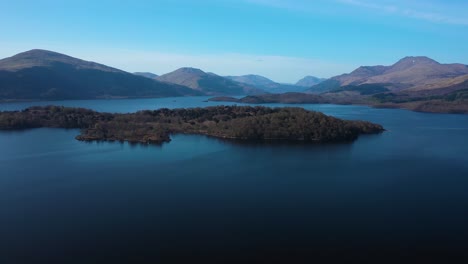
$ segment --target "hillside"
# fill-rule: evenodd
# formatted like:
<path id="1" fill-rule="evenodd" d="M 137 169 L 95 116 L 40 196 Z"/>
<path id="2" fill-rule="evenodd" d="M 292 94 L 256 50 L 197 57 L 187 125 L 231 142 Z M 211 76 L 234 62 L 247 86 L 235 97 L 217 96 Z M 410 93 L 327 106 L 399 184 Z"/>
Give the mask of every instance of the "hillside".
<path id="1" fill-rule="evenodd" d="M 155 79 L 164 82 L 186 86 L 194 90 L 210 95 L 235 95 L 258 94 L 265 93 L 265 91 L 246 84 L 240 83 L 224 77 L 211 73 L 207 73 L 199 69 L 191 68 L 182 68 L 167 74 L 161 75 Z"/>
<path id="2" fill-rule="evenodd" d="M 163 83 L 100 64 L 75 58 L 55 52 L 43 50 L 31 50 L 11 57 L 0 60 L 0 100 L 48 100 L 71 99 L 118 98 L 183 96 L 190 95 L 200 95 L 203 94 L 183 86 Z"/>

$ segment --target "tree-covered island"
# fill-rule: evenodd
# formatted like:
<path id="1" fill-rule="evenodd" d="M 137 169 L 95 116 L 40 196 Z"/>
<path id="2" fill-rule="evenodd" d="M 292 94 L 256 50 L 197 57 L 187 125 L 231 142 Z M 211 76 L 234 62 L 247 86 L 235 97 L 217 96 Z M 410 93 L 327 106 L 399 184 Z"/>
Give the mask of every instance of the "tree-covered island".
<path id="1" fill-rule="evenodd" d="M 148 110 L 125 114 L 109 113 L 103 113 L 81 108 L 72 108 L 57 106 L 48 106 L 44 107 L 31 107 L 21 111 L 10 111 L 0 112 L 0 130 L 19 130 L 44 127 L 81 129 L 81 134 L 75 138 L 82 141 L 125 141 L 134 143 L 157 144 L 170 141 L 170 134 L 196 134 L 228 139 L 266 141 L 292 141 L 324 143 L 329 142 L 349 142 L 355 140 L 361 134 L 376 134 L 384 131 L 383 126 L 364 121 L 349 121 L 331 117 L 319 112 L 308 111 L 301 108 L 277 108 L 241 106 L 221 106 L 201 108 Z"/>

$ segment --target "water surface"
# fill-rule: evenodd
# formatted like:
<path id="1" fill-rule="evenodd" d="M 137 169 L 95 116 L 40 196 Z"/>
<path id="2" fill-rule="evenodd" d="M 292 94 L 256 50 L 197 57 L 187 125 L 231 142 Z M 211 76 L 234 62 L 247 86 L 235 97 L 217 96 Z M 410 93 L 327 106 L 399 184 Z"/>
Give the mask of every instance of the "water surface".
<path id="1" fill-rule="evenodd" d="M 316 110 L 345 119 L 362 119 L 382 124 L 388 131 L 380 135 L 363 136 L 351 144 L 313 145 L 237 144 L 201 136 L 174 135 L 171 142 L 158 147 L 115 143 L 86 143 L 73 140 L 80 131 L 60 129 L 37 129 L 18 132 L 0 132 L 0 263 L 194 263 L 199 261 L 248 263 L 309 263 L 313 260 L 365 260 L 379 258 L 381 263 L 391 260 L 420 260 L 440 262 L 440 256 L 448 264 L 451 258 L 466 257 L 468 246 L 468 115 L 427 114 L 394 109 L 374 109 L 362 106 L 298 105 L 307 109 Z M 101 100 L 0 104 L 0 110 L 18 110 L 28 106 L 53 104 L 84 107 L 107 112 L 132 112 L 144 109 L 191 107 L 223 104 L 214 102 L 204 102 L 205 97 L 120 100 Z"/>

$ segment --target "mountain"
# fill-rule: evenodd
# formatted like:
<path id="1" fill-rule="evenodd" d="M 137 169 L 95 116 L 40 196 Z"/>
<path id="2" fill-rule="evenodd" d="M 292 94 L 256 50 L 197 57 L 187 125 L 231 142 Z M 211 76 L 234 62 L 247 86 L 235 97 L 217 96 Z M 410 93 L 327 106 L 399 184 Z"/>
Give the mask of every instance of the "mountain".
<path id="1" fill-rule="evenodd" d="M 326 80 L 327 79 L 321 78 L 320 78 L 313 76 L 307 76 L 297 82 L 296 85 L 297 86 L 306 87 L 310 87 L 314 85 L 318 84 Z"/>
<path id="2" fill-rule="evenodd" d="M 186 87 L 164 83 L 139 76 L 97 63 L 78 59 L 62 54 L 50 51 L 36 49 L 21 53 L 11 57 L 0 60 L 0 100 L 42 100 L 107 98 L 122 97 L 160 97 L 194 95 L 202 94 Z"/>
<path id="3" fill-rule="evenodd" d="M 250 75 L 234 76 L 225 76 L 234 81 L 256 87 L 256 88 L 261 89 L 270 93 L 275 93 L 296 92 L 301 92 L 305 90 L 305 87 L 288 84 L 283 84 L 275 82 L 265 77 L 258 75 L 248 74 Z"/>
<path id="4" fill-rule="evenodd" d="M 324 92 L 338 89 L 342 87 L 350 86 L 354 87 L 366 84 L 370 84 L 379 85 L 395 92 L 406 91 L 410 92 L 428 90 L 436 90 L 451 87 L 463 83 L 468 73 L 468 66 L 463 64 L 442 64 L 427 57 L 406 57 L 391 66 L 362 66 L 350 73 L 337 76 L 312 87 L 307 91 L 312 92 Z"/>
<path id="5" fill-rule="evenodd" d="M 154 79 L 157 77 L 158 77 L 158 75 L 148 72 L 134 72 L 133 74 L 135 75 L 142 76 L 147 78 Z"/>
<path id="6" fill-rule="evenodd" d="M 210 95 L 234 95 L 257 94 L 265 93 L 265 91 L 243 83 L 237 82 L 227 78 L 211 73 L 207 73 L 199 69 L 191 68 L 181 68 L 170 73 L 159 76 L 155 79 L 163 82 L 176 84 L 186 86 L 197 91 Z"/>

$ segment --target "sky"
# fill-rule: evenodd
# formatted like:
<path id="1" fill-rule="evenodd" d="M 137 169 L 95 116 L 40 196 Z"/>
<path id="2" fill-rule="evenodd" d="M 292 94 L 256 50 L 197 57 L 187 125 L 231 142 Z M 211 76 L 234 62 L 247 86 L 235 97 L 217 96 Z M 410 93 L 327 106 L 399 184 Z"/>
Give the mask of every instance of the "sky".
<path id="1" fill-rule="evenodd" d="M 293 83 L 307 75 L 311 75 L 326 78 L 348 72 L 362 65 L 390 65 L 406 56 L 427 56 L 443 63 L 468 63 L 468 0 L 248 0 L 99 0 L 35 0 L 0 0 L 0 58 L 8 57 L 21 52 L 37 48 L 51 50 L 72 56 L 101 63 L 131 72 L 140 71 L 163 74 L 181 67 L 193 67 L 223 75 L 259 74 L 279 82 Z"/>

